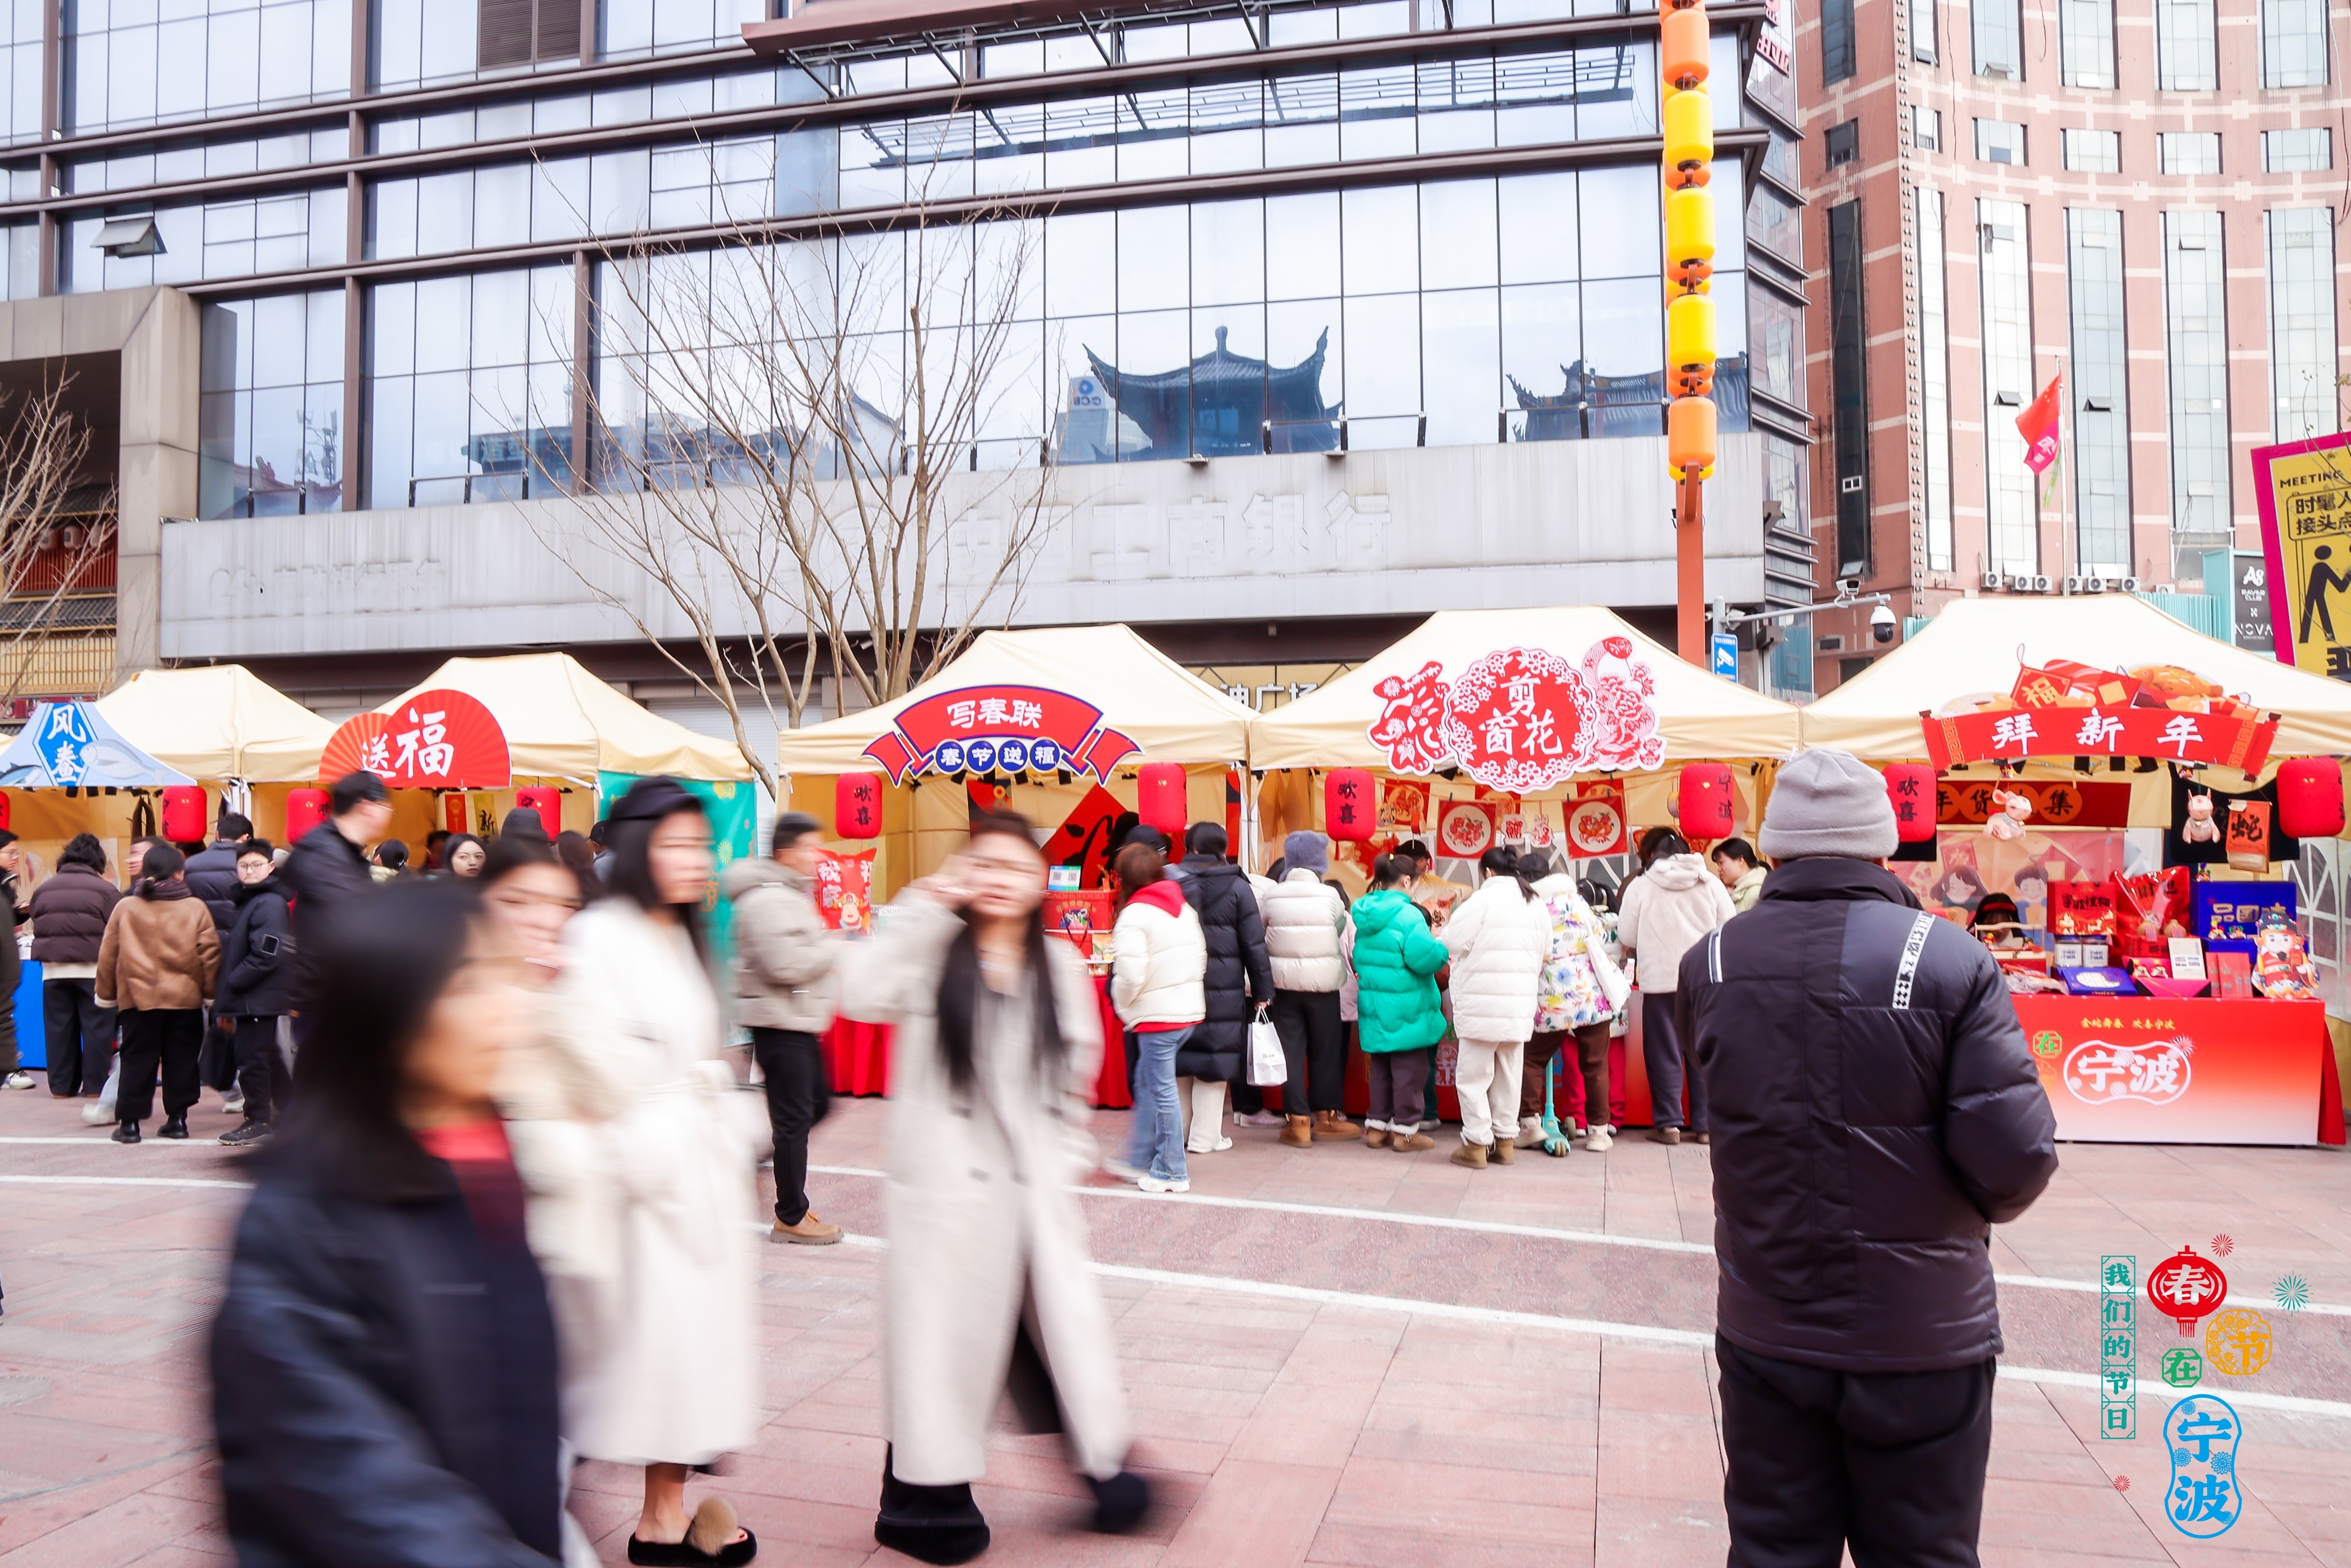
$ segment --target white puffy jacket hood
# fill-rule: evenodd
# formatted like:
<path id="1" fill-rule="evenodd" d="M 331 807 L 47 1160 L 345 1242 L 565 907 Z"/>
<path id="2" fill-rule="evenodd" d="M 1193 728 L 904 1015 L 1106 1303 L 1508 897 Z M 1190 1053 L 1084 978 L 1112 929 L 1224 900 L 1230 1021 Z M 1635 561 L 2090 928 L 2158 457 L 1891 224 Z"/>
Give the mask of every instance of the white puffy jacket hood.
<path id="1" fill-rule="evenodd" d="M 1694 852 L 1660 858 L 1625 888 L 1616 930 L 1620 945 L 1634 951 L 1638 981 L 1644 992 L 1664 994 L 1677 990 L 1682 956 L 1705 935 L 1738 913 L 1727 890 L 1698 854 Z"/>
<path id="2" fill-rule="evenodd" d="M 1457 1033 L 1461 1039 L 1499 1043 L 1524 1042 L 1533 1034 L 1539 1002 L 1540 978 L 1552 940 L 1551 911 L 1541 897 L 1527 898 L 1515 876 L 1491 876 L 1454 912 L 1441 935 L 1452 957 L 1450 994 Z"/>

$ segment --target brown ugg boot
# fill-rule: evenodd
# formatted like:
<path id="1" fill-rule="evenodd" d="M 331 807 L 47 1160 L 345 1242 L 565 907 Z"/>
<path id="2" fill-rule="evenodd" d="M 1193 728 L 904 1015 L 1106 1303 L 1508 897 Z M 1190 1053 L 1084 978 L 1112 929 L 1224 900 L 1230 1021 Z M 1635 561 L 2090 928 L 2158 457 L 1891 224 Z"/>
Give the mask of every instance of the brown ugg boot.
<path id="1" fill-rule="evenodd" d="M 1396 1134 L 1392 1135 L 1388 1146 L 1396 1152 L 1414 1153 L 1426 1151 L 1435 1148 L 1435 1142 L 1428 1134 L 1416 1132 L 1410 1134 Z"/>
<path id="2" fill-rule="evenodd" d="M 1388 1147 L 1391 1135 L 1386 1128 L 1374 1128 L 1366 1131 L 1364 1134 L 1364 1141 L 1367 1147 L 1376 1149 Z"/>
<path id="3" fill-rule="evenodd" d="M 1363 1131 L 1361 1126 L 1347 1120 L 1342 1113 L 1334 1110 L 1315 1113 L 1314 1134 L 1319 1138 L 1338 1140 L 1353 1138 L 1361 1135 Z"/>
<path id="4" fill-rule="evenodd" d="M 1488 1149 L 1486 1145 L 1468 1143 L 1462 1143 L 1455 1148 L 1450 1155 L 1451 1163 L 1473 1169 L 1482 1170 L 1488 1167 Z"/>
<path id="5" fill-rule="evenodd" d="M 1515 1142 L 1512 1138 L 1497 1136 L 1494 1142 L 1490 1156 L 1492 1163 L 1506 1165 L 1514 1164 Z"/>
<path id="6" fill-rule="evenodd" d="M 1293 1115 L 1286 1118 L 1284 1126 L 1277 1136 L 1281 1144 L 1295 1147 L 1309 1147 L 1312 1142 L 1311 1122 L 1308 1116 Z"/>

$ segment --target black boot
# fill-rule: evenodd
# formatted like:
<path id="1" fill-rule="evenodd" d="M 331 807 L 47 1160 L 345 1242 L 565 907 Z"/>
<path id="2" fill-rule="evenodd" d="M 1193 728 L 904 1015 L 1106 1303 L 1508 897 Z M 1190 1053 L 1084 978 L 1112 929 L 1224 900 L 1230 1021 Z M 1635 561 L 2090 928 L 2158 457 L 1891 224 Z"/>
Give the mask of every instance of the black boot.
<path id="1" fill-rule="evenodd" d="M 1126 1534 L 1137 1528 L 1148 1512 L 1153 1496 L 1146 1479 L 1134 1472 L 1123 1470 L 1106 1481 L 1084 1477 L 1096 1500 L 1097 1511 L 1092 1528 L 1097 1532 L 1108 1534 Z"/>
<path id="2" fill-rule="evenodd" d="M 980 1555 L 990 1543 L 990 1532 L 974 1500 L 968 1482 L 946 1486 L 918 1486 L 897 1479 L 891 1460 L 893 1450 L 885 1449 L 885 1472 L 874 1533 L 877 1543 L 929 1563 L 945 1565 L 964 1563 Z"/>
<path id="3" fill-rule="evenodd" d="M 138 1121 L 126 1120 L 120 1123 L 112 1136 L 114 1142 L 134 1145 L 142 1140 Z"/>
<path id="4" fill-rule="evenodd" d="M 159 1137 L 183 1140 L 190 1136 L 183 1113 L 168 1116 L 159 1130 Z"/>

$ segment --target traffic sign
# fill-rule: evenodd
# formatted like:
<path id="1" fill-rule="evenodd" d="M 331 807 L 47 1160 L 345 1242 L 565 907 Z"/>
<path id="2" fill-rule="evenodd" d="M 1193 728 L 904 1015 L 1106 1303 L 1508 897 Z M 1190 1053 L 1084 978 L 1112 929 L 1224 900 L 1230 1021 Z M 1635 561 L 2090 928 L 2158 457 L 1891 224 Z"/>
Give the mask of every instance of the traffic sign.
<path id="1" fill-rule="evenodd" d="M 1739 679 L 1738 643 L 1734 634 L 1717 632 L 1712 634 L 1710 645 L 1710 673 L 1735 682 Z"/>

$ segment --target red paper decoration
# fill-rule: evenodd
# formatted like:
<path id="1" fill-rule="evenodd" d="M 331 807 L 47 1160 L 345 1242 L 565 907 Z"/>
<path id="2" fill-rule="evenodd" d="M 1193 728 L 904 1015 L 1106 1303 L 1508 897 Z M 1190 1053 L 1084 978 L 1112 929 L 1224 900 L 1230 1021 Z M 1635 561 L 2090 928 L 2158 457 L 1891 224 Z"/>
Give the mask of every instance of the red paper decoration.
<path id="1" fill-rule="evenodd" d="M 837 835 L 842 839 L 867 840 L 877 838 L 882 831 L 883 811 L 882 778 L 876 773 L 856 772 L 839 775 L 836 780 L 835 822 Z"/>
<path id="2" fill-rule="evenodd" d="M 8 830 L 10 823 L 10 809 L 9 797 L 0 792 L 0 831 Z"/>
<path id="3" fill-rule="evenodd" d="M 333 780 L 358 769 L 376 772 L 391 789 L 496 789 L 507 788 L 511 777 L 508 744 L 495 716 L 477 699 L 456 690 L 438 688 L 417 694 L 390 714 L 362 713 L 346 721 L 329 737 L 322 758 L 320 779 Z"/>
<path id="4" fill-rule="evenodd" d="M 2280 830 L 2287 836 L 2330 838 L 2342 835 L 2346 825 L 2345 796 L 2339 763 L 2330 758 L 2293 759 L 2281 764 L 2276 780 Z"/>
<path id="5" fill-rule="evenodd" d="M 1142 822 L 1165 834 L 1172 842 L 1179 842 L 1188 823 L 1188 794 L 1186 769 L 1180 763 L 1144 763 L 1139 769 L 1138 815 Z"/>
<path id="6" fill-rule="evenodd" d="M 207 838 L 204 791 L 199 786 L 174 786 L 163 788 L 161 819 L 162 837 L 175 843 L 204 841 Z"/>
<path id="7" fill-rule="evenodd" d="M 1340 768 L 1327 773 L 1324 782 L 1324 814 L 1326 833 L 1336 841 L 1367 841 L 1374 835 L 1378 817 L 1376 786 L 1370 771 L 1357 768 Z"/>
<path id="8" fill-rule="evenodd" d="M 2198 1319 L 2217 1310 L 2229 1294 L 2226 1277 L 2217 1263 L 2194 1254 L 2192 1247 L 2185 1246 L 2180 1251 L 2147 1270 L 2146 1290 L 2154 1309 L 2176 1319 L 2182 1336 L 2193 1336 Z"/>
<path id="9" fill-rule="evenodd" d="M 1937 779 L 1933 768 L 1920 764 L 1889 763 L 1884 770 L 1886 783 L 1897 827 L 1897 841 L 1904 843 L 1929 841 L 1935 838 L 1938 813 Z"/>
<path id="10" fill-rule="evenodd" d="M 1679 774 L 1677 819 L 1684 839 L 1691 841 L 1718 841 L 1730 836 L 1734 823 L 1735 798 L 1729 767 L 1717 763 L 1686 764 Z"/>
<path id="11" fill-rule="evenodd" d="M 561 831 L 560 793 L 557 788 L 546 786 L 521 787 L 516 790 L 516 805 L 517 810 L 530 810 L 536 814 L 550 842 Z"/>
<path id="12" fill-rule="evenodd" d="M 287 798 L 287 840 L 289 844 L 298 842 L 310 831 L 326 821 L 329 815 L 329 794 L 323 789 L 305 788 L 291 789 Z"/>

